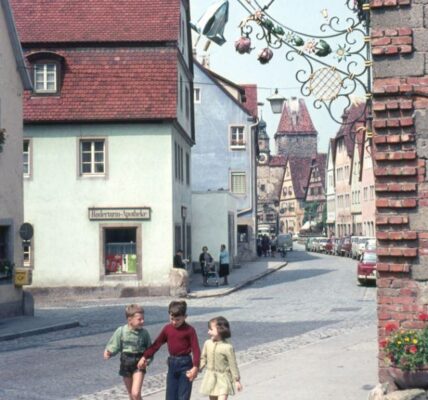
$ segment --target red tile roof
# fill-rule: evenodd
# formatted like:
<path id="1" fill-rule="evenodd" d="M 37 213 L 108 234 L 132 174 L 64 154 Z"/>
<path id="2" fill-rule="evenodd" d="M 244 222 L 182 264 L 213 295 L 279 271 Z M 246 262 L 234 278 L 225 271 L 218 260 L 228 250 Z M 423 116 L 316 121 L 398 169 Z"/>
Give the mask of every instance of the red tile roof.
<path id="1" fill-rule="evenodd" d="M 299 158 L 289 157 L 288 161 L 289 161 L 291 177 L 292 179 L 294 193 L 296 198 L 304 200 L 305 196 L 306 188 L 308 184 L 311 168 L 312 162 L 312 158 L 309 157 L 305 158 Z"/>
<path id="2" fill-rule="evenodd" d="M 357 105 L 352 105 L 350 109 L 344 114 L 342 118 L 345 125 L 341 125 L 336 135 L 335 140 L 343 137 L 349 158 L 350 157 L 351 159 L 354 148 L 356 129 L 360 126 L 365 122 L 365 104 L 361 104 Z M 353 124 L 350 122 L 357 120 L 357 123 Z"/>
<path id="3" fill-rule="evenodd" d="M 65 59 L 65 70 L 59 96 L 34 96 L 29 92 L 25 93 L 24 108 L 24 122 L 105 121 L 167 119 L 176 117 L 177 91 L 177 50 L 172 48 L 104 49 L 91 50 L 73 49 L 56 52 Z"/>
<path id="4" fill-rule="evenodd" d="M 159 41 L 177 41 L 179 37 L 180 21 L 180 0 L 48 0 L 10 0 L 21 42 L 25 44 L 34 43 L 96 42 Z"/>
<path id="5" fill-rule="evenodd" d="M 258 107 L 257 102 L 258 104 L 257 93 L 257 85 L 255 84 L 241 84 L 241 87 L 243 87 L 245 91 L 245 96 L 246 100 L 243 104 L 245 108 L 249 111 L 252 116 L 257 117 L 258 115 Z"/>
<path id="6" fill-rule="evenodd" d="M 277 131 L 277 135 L 286 134 L 302 133 L 313 134 L 317 133 L 313 124 L 309 113 L 304 100 L 302 99 L 295 99 L 293 98 L 285 102 L 283 110 Z M 295 116 L 293 116 L 293 109 L 294 104 L 298 110 Z"/>
<path id="7" fill-rule="evenodd" d="M 269 164 L 269 166 L 273 167 L 277 167 L 279 166 L 284 167 L 286 164 L 287 159 L 286 158 L 284 155 L 275 155 L 271 157 Z"/>

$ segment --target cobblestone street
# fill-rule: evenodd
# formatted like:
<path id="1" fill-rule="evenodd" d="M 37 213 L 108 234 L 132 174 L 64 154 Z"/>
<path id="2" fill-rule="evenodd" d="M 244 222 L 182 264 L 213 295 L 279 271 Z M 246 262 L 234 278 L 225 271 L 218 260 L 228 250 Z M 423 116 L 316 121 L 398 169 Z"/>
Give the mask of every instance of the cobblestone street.
<path id="1" fill-rule="evenodd" d="M 188 321 L 197 328 L 200 344 L 207 338 L 206 327 L 208 319 L 220 314 L 229 319 L 232 329 L 232 340 L 236 349 L 239 365 L 243 366 L 262 361 L 266 361 L 280 354 L 316 343 L 329 338 L 341 336 L 358 328 L 376 326 L 375 287 L 357 286 L 355 272 L 356 264 L 353 260 L 298 251 L 289 253 L 287 267 L 274 273 L 231 295 L 219 298 L 189 299 Z M 106 362 L 102 360 L 102 351 L 114 328 L 124 322 L 123 311 L 124 305 L 137 300 L 145 306 L 146 327 L 154 339 L 167 319 L 166 307 L 171 299 L 167 297 L 157 298 L 104 300 L 100 303 L 91 301 L 81 302 L 73 308 L 70 304 L 45 304 L 37 313 L 56 313 L 71 320 L 79 320 L 81 327 L 3 342 L 0 354 L 0 370 L 4 384 L 0 390 L 0 397 L 5 400 L 35 400 L 66 399 L 92 400 L 107 399 L 120 400 L 128 398 L 118 373 L 118 358 Z M 164 389 L 166 352 L 163 348 L 156 356 L 146 378 L 143 392 L 146 396 Z M 20 374 L 24 365 L 30 365 L 31 374 Z"/>

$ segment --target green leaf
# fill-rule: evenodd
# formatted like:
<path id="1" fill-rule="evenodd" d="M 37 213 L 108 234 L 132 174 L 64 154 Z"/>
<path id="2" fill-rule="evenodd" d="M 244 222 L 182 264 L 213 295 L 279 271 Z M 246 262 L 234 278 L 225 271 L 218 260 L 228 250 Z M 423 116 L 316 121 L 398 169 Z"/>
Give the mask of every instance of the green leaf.
<path id="1" fill-rule="evenodd" d="M 304 40 L 299 36 L 295 36 L 293 39 L 294 45 L 298 47 L 302 46 L 303 44 L 304 46 Z"/>
<path id="2" fill-rule="evenodd" d="M 318 49 L 315 53 L 316 55 L 320 57 L 324 57 L 331 53 L 332 51 L 332 50 L 329 44 L 325 41 L 321 39 L 318 44 Z"/>

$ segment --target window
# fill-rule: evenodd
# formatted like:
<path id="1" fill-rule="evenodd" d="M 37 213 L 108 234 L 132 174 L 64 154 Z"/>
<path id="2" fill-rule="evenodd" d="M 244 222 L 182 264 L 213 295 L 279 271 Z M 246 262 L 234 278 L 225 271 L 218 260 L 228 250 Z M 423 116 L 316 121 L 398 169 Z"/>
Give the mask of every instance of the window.
<path id="1" fill-rule="evenodd" d="M 363 197 L 364 201 L 367 201 L 368 199 L 368 187 L 365 187 L 363 191 Z"/>
<path id="2" fill-rule="evenodd" d="M 265 190 L 265 184 L 261 184 L 260 187 L 260 191 L 264 192 Z"/>
<path id="3" fill-rule="evenodd" d="M 189 185 L 190 185 L 190 157 L 188 153 L 186 153 L 186 184 Z"/>
<path id="4" fill-rule="evenodd" d="M 34 73 L 34 89 L 36 93 L 56 93 L 58 84 L 58 73 L 59 65 L 54 62 L 39 62 L 34 65 L 33 69 Z"/>
<path id="5" fill-rule="evenodd" d="M 183 148 L 175 142 L 175 171 L 175 179 L 181 182 L 184 182 L 184 155 Z M 190 159 L 189 161 L 189 166 L 190 164 Z M 190 167 L 189 170 L 190 172 Z M 190 175 L 189 178 L 190 180 Z"/>
<path id="6" fill-rule="evenodd" d="M 180 109 L 182 112 L 183 108 L 183 79 L 181 75 L 180 76 L 180 81 L 179 86 L 180 84 L 179 93 L 179 99 Z"/>
<path id="7" fill-rule="evenodd" d="M 231 148 L 236 147 L 241 147 L 245 146 L 244 126 L 231 126 L 230 129 L 230 144 Z"/>
<path id="8" fill-rule="evenodd" d="M 23 145 L 23 173 L 24 177 L 28 177 L 31 176 L 31 159 L 30 144 L 30 140 L 24 140 Z"/>
<path id="9" fill-rule="evenodd" d="M 239 243 L 243 243 L 248 242 L 249 231 L 248 226 L 249 225 L 238 225 L 238 241 Z"/>
<path id="10" fill-rule="evenodd" d="M 240 194 L 245 194 L 246 192 L 246 176 L 245 172 L 232 172 L 231 175 L 231 190 L 233 193 Z"/>
<path id="11" fill-rule="evenodd" d="M 197 104 L 201 103 L 201 92 L 200 88 L 194 88 L 194 103 L 199 103 Z"/>
<path id="12" fill-rule="evenodd" d="M 373 200 L 374 198 L 374 187 L 372 184 L 370 187 L 370 200 Z"/>
<path id="13" fill-rule="evenodd" d="M 185 92 L 185 108 L 186 118 L 189 119 L 190 117 L 190 92 L 188 87 L 186 85 Z"/>
<path id="14" fill-rule="evenodd" d="M 104 243 L 105 265 L 105 275 L 116 274 L 136 274 L 138 269 L 137 250 L 137 228 L 133 227 L 124 227 L 122 228 L 108 228 L 104 229 Z"/>
<path id="15" fill-rule="evenodd" d="M 83 175 L 103 175 L 105 172 L 105 140 L 101 139 L 102 140 L 80 140 L 80 173 Z"/>

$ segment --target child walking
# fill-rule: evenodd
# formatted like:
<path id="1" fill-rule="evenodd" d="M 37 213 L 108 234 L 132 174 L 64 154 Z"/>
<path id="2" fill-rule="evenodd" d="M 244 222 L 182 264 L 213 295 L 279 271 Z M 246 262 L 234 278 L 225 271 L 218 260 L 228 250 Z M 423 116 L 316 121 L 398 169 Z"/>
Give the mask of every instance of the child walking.
<path id="1" fill-rule="evenodd" d="M 136 304 L 126 305 L 125 312 L 127 320 L 127 324 L 117 328 L 107 345 L 104 352 L 104 359 L 108 360 L 113 356 L 120 352 L 120 364 L 119 375 L 123 377 L 123 380 L 127 390 L 130 400 L 142 400 L 141 393 L 145 372 L 145 368 L 138 368 L 137 364 L 144 352 L 151 344 L 150 334 L 143 328 L 144 320 L 144 308 Z"/>
<path id="2" fill-rule="evenodd" d="M 210 337 L 204 344 L 201 359 L 200 370 L 206 367 L 206 371 L 201 384 L 200 392 L 205 395 L 208 395 L 210 400 L 227 400 L 229 395 L 235 395 L 235 386 L 237 391 L 241 391 L 243 387 L 240 382 L 240 376 L 236 360 L 234 349 L 229 339 L 231 335 L 230 325 L 226 318 L 219 316 L 208 321 L 208 334 Z"/>
<path id="3" fill-rule="evenodd" d="M 165 325 L 157 338 L 151 347 L 145 351 L 143 356 L 138 364 L 139 367 L 144 367 L 149 359 L 155 354 L 164 343 L 167 343 L 169 353 L 166 394 L 166 400 L 189 400 L 191 395 L 192 384 L 198 373 L 198 368 L 200 361 L 200 350 L 198 340 L 195 329 L 186 323 L 187 313 L 187 305 L 185 301 L 172 301 L 169 305 L 168 310 L 170 318 L 170 323 Z"/>

